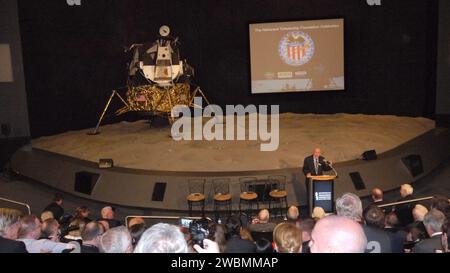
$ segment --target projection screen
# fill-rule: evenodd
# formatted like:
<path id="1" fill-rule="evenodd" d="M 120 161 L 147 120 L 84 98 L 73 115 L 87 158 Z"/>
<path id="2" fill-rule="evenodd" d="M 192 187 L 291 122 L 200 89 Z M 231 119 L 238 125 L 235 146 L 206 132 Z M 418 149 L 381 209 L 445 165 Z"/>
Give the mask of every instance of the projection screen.
<path id="1" fill-rule="evenodd" d="M 325 20 L 297 21 L 285 22 L 249 24 L 250 37 L 251 89 L 253 94 L 296 92 L 345 90 L 344 65 L 344 19 L 327 19 Z"/>

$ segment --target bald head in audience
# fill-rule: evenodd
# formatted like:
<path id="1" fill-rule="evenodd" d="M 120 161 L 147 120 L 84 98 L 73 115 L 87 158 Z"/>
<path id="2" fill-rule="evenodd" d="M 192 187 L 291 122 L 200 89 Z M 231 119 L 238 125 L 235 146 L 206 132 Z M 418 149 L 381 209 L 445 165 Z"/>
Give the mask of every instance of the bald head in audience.
<path id="1" fill-rule="evenodd" d="M 260 211 L 258 215 L 259 223 L 264 224 L 269 222 L 270 218 L 270 214 L 268 210 L 266 209 L 264 209 Z"/>
<path id="2" fill-rule="evenodd" d="M 295 222 L 299 220 L 299 215 L 300 215 L 298 207 L 294 206 L 291 206 L 288 210 L 287 215 L 287 219 L 291 222 Z"/>
<path id="3" fill-rule="evenodd" d="M 413 195 L 414 189 L 410 184 L 405 184 L 401 186 L 400 190 L 400 194 L 402 198 L 405 198 L 409 196 Z"/>
<path id="4" fill-rule="evenodd" d="M 427 208 L 424 206 L 419 204 L 417 205 L 416 205 L 412 212 L 413 214 L 414 220 L 418 222 L 423 222 L 426 214 L 429 212 Z"/>
<path id="5" fill-rule="evenodd" d="M 364 253 L 367 245 L 367 239 L 361 225 L 355 221 L 345 217 L 335 216 L 329 216 L 320 220 L 316 225 L 311 236 L 311 253 Z"/>
<path id="6" fill-rule="evenodd" d="M 104 207 L 101 211 L 101 215 L 103 219 L 114 219 L 114 211 L 111 206 L 108 206 Z"/>
<path id="7" fill-rule="evenodd" d="M 373 201 L 373 202 L 377 203 L 375 202 L 382 202 L 384 197 L 383 191 L 381 190 L 382 189 L 376 188 L 372 190 L 371 194 Z"/>

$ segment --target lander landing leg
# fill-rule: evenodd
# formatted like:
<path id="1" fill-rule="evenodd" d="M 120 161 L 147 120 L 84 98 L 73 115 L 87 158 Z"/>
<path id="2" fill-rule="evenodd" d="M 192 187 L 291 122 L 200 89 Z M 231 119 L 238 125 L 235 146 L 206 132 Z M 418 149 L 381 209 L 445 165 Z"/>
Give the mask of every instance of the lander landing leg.
<path id="1" fill-rule="evenodd" d="M 127 106 L 128 106 L 127 102 L 123 99 L 121 95 L 115 90 L 113 90 L 111 95 L 102 113 L 94 130 L 93 131 L 88 133 L 88 135 L 96 135 L 100 134 L 99 129 L 100 126 L 105 116 L 107 111 L 109 108 L 112 101 L 115 96 L 119 97 L 120 100 Z"/>

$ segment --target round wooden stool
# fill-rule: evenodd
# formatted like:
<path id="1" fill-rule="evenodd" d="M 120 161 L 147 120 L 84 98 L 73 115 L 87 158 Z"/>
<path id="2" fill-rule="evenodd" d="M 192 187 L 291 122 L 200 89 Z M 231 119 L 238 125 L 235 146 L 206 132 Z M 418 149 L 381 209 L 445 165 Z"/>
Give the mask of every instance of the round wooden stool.
<path id="1" fill-rule="evenodd" d="M 269 194 L 270 198 L 269 207 L 270 211 L 272 208 L 275 212 L 274 215 L 277 215 L 276 212 L 278 209 L 281 217 L 286 217 L 287 215 L 288 206 L 287 199 L 288 194 L 286 190 L 285 191 L 286 185 L 286 176 L 271 176 L 269 177 L 270 189 L 271 189 Z M 276 205 L 273 208 L 272 205 Z"/>
<path id="2" fill-rule="evenodd" d="M 253 206 L 256 206 L 256 210 L 259 210 L 258 195 L 257 193 L 253 192 L 243 192 L 242 194 L 241 192 L 240 198 L 239 209 L 242 214 L 242 206 L 245 205 L 247 206 L 246 213 L 249 218 L 251 217 L 251 214 L 253 210 Z"/>
<path id="3" fill-rule="evenodd" d="M 206 197 L 204 191 L 206 181 L 203 179 L 190 179 L 188 180 L 189 186 L 189 194 L 186 198 L 188 203 L 189 211 L 189 216 L 192 217 L 193 211 L 193 206 L 197 206 L 201 207 L 201 214 L 203 218 L 205 215 L 204 211 L 205 209 L 205 205 Z"/>
<path id="4" fill-rule="evenodd" d="M 188 195 L 186 198 L 188 202 L 189 209 L 189 213 L 190 217 L 192 217 L 192 213 L 194 205 L 195 206 L 201 206 L 202 216 L 204 216 L 205 201 L 206 199 L 205 195 L 200 193 L 195 193 Z"/>

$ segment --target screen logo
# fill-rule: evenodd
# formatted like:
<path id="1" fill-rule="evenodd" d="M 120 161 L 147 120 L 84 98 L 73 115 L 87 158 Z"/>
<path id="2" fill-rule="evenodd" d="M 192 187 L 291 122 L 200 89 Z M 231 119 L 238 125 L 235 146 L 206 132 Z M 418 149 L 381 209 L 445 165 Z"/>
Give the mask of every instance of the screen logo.
<path id="1" fill-rule="evenodd" d="M 331 201 L 332 199 L 332 193 L 330 192 L 316 192 L 315 195 L 315 200 L 318 201 Z"/>
<path id="2" fill-rule="evenodd" d="M 283 37 L 279 44 L 279 53 L 282 60 L 288 65 L 297 67 L 303 65 L 307 63 L 311 60 L 314 55 L 315 49 L 314 42 L 310 36 L 304 32 L 300 31 L 295 31 L 289 33 Z"/>

